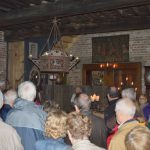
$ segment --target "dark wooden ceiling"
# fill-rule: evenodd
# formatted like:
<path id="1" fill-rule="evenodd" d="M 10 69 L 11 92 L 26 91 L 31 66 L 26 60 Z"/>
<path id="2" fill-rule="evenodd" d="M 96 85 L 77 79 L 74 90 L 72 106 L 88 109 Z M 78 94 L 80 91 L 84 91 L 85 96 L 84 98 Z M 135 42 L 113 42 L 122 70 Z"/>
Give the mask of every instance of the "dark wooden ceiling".
<path id="1" fill-rule="evenodd" d="M 51 22 L 54 17 L 57 17 L 60 21 L 60 25 L 61 33 L 65 35 L 80 34 L 84 34 L 102 32 L 118 31 L 140 29 L 145 29 L 150 28 L 150 0 L 0 0 L 0 30 L 5 31 L 7 40 L 15 40 L 22 39 L 28 37 L 46 36 L 49 32 L 51 27 Z"/>

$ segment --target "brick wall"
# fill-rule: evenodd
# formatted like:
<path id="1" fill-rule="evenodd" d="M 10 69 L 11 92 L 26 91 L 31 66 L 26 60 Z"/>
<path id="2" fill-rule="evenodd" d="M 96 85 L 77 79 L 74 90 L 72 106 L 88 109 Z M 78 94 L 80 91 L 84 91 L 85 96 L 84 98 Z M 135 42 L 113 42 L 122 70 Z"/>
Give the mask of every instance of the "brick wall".
<path id="1" fill-rule="evenodd" d="M 79 36 L 77 41 L 74 43 L 70 49 L 71 53 L 75 55 L 75 56 L 79 56 L 81 61 L 80 62 L 68 75 L 68 83 L 72 85 L 81 85 L 82 83 L 82 64 L 88 64 L 92 63 L 92 37 L 110 36 L 115 35 L 129 34 L 129 56 L 130 62 L 141 62 L 142 64 L 142 91 L 145 91 L 144 80 L 144 66 L 149 66 L 150 64 L 150 29 L 146 30 L 128 31 L 119 32 L 105 33 L 92 34 L 82 35 Z"/>
<path id="2" fill-rule="evenodd" d="M 4 40 L 4 32 L 0 31 L 0 80 L 6 80 L 6 73 L 7 59 L 7 45 L 5 41 Z"/>

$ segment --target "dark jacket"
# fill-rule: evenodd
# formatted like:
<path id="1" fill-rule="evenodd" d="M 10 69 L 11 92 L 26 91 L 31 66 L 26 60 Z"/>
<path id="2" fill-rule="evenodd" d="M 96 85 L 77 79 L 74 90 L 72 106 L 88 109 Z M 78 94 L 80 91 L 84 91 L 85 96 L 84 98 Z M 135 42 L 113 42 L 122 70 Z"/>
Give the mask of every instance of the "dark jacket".
<path id="1" fill-rule="evenodd" d="M 108 133 L 110 133 L 115 126 L 117 122 L 116 121 L 116 115 L 115 110 L 116 102 L 119 100 L 117 99 L 110 101 L 110 103 L 108 107 L 104 110 L 104 118 Z"/>
<path id="2" fill-rule="evenodd" d="M 103 119 L 96 116 L 89 110 L 87 111 L 81 111 L 81 113 L 87 116 L 91 119 L 92 123 L 92 130 L 89 140 L 90 138 L 90 141 L 96 145 L 101 147 L 106 148 L 106 143 L 107 133 L 105 124 Z"/>
<path id="3" fill-rule="evenodd" d="M 145 119 L 149 121 L 150 123 L 149 118 L 150 120 L 150 104 L 149 103 L 143 108 L 143 112 Z"/>
<path id="4" fill-rule="evenodd" d="M 35 145 L 35 150 L 70 150 L 71 148 L 69 145 L 65 144 L 63 139 L 62 138 L 58 139 L 57 139 L 47 138 L 49 139 L 37 141 Z"/>
<path id="5" fill-rule="evenodd" d="M 13 109 L 10 110 L 8 114 L 6 119 L 6 123 L 9 124 L 15 128 L 21 138 L 22 145 L 24 146 L 24 150 L 34 150 L 34 146 L 36 141 L 39 140 L 44 139 L 43 132 L 44 128 L 44 124 L 46 117 L 46 113 L 41 110 L 39 106 L 35 105 L 35 103 L 33 102 L 21 99 L 18 99 L 15 104 Z"/>
<path id="6" fill-rule="evenodd" d="M 8 104 L 4 104 L 0 111 L 0 115 L 3 121 L 7 120 L 6 119 L 7 113 L 13 108 Z"/>

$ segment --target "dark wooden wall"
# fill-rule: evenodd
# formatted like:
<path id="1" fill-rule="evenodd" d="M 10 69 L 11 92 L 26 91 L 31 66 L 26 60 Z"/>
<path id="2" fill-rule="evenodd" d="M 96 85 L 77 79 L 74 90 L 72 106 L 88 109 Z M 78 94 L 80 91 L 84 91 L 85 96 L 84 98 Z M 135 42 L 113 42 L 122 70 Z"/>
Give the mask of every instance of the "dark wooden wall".
<path id="1" fill-rule="evenodd" d="M 74 93 L 75 89 L 75 87 L 70 85 L 54 85 L 54 87 L 51 85 L 43 85 L 43 89 L 44 99 L 45 99 L 51 100 L 51 98 L 53 94 L 53 89 L 54 91 L 54 99 L 60 106 L 62 108 L 67 112 L 70 112 L 72 109 L 70 101 L 73 93 Z M 83 91 L 89 95 L 93 95 L 95 92 L 95 94 L 100 96 L 100 102 L 102 106 L 105 105 L 103 106 L 107 105 L 107 101 L 106 97 L 107 87 L 105 86 L 82 86 Z"/>

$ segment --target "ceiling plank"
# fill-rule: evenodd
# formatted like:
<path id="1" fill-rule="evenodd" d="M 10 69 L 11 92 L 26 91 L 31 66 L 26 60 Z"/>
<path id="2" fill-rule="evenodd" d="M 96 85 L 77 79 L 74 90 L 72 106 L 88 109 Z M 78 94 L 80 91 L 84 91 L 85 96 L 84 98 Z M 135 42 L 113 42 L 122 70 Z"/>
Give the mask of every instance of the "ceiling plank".
<path id="1" fill-rule="evenodd" d="M 136 17 L 125 18 L 111 19 L 113 20 L 106 21 L 100 22 L 102 21 L 96 22 L 96 26 L 94 28 L 88 24 L 79 24 L 78 28 L 75 28 L 75 27 L 68 24 L 68 26 L 66 25 L 61 26 L 61 31 L 62 35 L 74 35 L 87 34 L 112 32 L 119 31 L 124 31 L 133 30 L 146 29 L 150 28 L 150 16 L 134 16 Z M 34 37 L 39 37 L 48 36 L 49 30 L 49 28 L 47 28 L 46 24 L 40 24 L 39 22 L 39 25 L 38 30 L 34 30 L 35 26 L 30 27 L 30 31 L 28 26 L 25 30 L 25 26 L 23 31 L 21 26 L 20 29 L 20 31 L 17 26 L 16 29 L 12 31 L 6 32 L 6 39 L 10 41 L 12 40 L 25 39 L 23 38 Z M 20 32 L 17 31 L 19 30 Z"/>
<path id="2" fill-rule="evenodd" d="M 57 1 L 54 3 L 49 4 L 45 5 L 41 5 L 33 7 L 26 8 L 19 10 L 12 11 L 8 13 L 5 15 L 0 15 L 0 27 L 8 26 L 10 25 L 23 23 L 27 23 L 32 21 L 42 20 L 53 18 L 54 16 L 59 17 L 71 16 L 76 15 L 94 12 L 101 11 L 112 10 L 120 8 L 130 7 L 134 6 L 150 4 L 150 0 L 129 0 L 131 1 L 123 0 L 98 0 L 79 0 L 73 1 L 75 0 L 69 0 L 68 4 L 64 2 L 68 0 L 63 0 L 61 1 Z"/>

